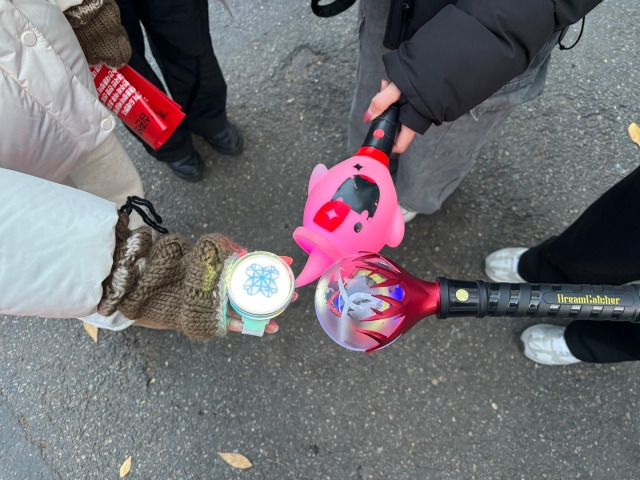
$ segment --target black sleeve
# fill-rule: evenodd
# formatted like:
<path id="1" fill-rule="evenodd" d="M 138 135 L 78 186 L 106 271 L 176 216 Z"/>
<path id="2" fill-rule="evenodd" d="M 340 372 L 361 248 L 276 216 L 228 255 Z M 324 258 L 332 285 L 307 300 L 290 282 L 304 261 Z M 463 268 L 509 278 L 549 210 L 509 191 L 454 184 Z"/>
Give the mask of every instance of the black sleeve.
<path id="1" fill-rule="evenodd" d="M 560 30 L 574 24 L 585 16 L 599 4 L 604 0 L 553 0 L 554 7 L 555 21 L 556 26 L 555 31 Z"/>
<path id="2" fill-rule="evenodd" d="M 454 5 L 447 5 L 397 49 L 382 56 L 388 76 L 403 93 L 403 103 L 400 113 L 400 122 L 422 134 L 431 125 L 454 120 L 489 97 L 512 79 L 525 71 L 532 60 L 553 33 L 575 22 L 598 4 L 602 0 L 460 0 Z"/>

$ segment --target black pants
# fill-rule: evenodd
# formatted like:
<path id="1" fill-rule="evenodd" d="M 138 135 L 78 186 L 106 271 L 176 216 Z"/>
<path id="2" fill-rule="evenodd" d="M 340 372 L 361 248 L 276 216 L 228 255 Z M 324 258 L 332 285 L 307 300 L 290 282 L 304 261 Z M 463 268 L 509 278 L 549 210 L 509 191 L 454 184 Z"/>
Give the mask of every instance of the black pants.
<path id="1" fill-rule="evenodd" d="M 627 322 L 580 320 L 571 322 L 567 327 L 564 334 L 565 340 L 572 354 L 581 361 L 596 363 L 605 363 L 640 360 L 640 324 Z"/>
<path id="2" fill-rule="evenodd" d="M 558 236 L 550 238 L 525 252 L 519 262 L 519 274 L 529 282 L 619 285 L 640 279 L 640 166 L 596 200 L 577 220 Z M 605 321 L 574 321 L 565 330 L 565 339 L 573 355 L 583 361 L 603 363 L 631 360 L 640 360 L 640 323 Z"/>
<path id="3" fill-rule="evenodd" d="M 226 103 L 227 87 L 212 46 L 209 30 L 208 7 L 207 0 L 117 0 L 123 25 L 129 37 L 133 52 L 129 65 L 154 84 L 164 91 L 163 85 L 145 58 L 145 48 L 142 25 L 146 32 L 153 56 L 156 60 L 172 98 L 180 105 L 186 116 L 175 132 L 160 149 L 154 151 L 145 143 L 145 149 L 160 161 L 173 161 L 182 159 L 194 153 L 191 135 L 213 136 L 226 126 Z"/>

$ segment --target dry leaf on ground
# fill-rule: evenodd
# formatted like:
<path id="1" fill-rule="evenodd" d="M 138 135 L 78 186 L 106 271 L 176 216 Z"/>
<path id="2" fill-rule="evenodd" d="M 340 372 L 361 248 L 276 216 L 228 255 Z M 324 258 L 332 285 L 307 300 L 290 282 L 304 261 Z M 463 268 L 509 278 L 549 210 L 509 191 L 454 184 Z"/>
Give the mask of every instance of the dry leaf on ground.
<path id="1" fill-rule="evenodd" d="M 629 125 L 628 130 L 630 136 L 633 142 L 640 146 L 640 126 L 639 126 L 634 122 Z"/>
<path id="2" fill-rule="evenodd" d="M 252 463 L 243 455 L 238 453 L 226 452 L 218 452 L 218 455 L 230 465 L 235 468 L 242 469 L 247 469 L 252 467 Z"/>
<path id="3" fill-rule="evenodd" d="M 132 458 L 130 455 L 121 466 L 120 469 L 120 478 L 124 477 L 130 472 L 132 463 Z"/>
<path id="4" fill-rule="evenodd" d="M 83 324 L 84 328 L 89 335 L 93 340 L 96 343 L 98 343 L 98 329 L 96 326 L 83 322 Z"/>

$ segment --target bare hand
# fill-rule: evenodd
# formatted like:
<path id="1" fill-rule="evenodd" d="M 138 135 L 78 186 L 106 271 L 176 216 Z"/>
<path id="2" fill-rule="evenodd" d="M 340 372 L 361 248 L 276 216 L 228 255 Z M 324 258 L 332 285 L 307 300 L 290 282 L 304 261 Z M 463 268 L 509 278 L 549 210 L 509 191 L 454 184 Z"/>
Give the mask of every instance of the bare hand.
<path id="1" fill-rule="evenodd" d="M 399 100 L 401 96 L 401 92 L 392 81 L 381 80 L 381 91 L 373 97 L 369 106 L 363 117 L 363 122 L 368 122 L 374 119 L 384 112 L 391 105 Z M 404 125 L 401 125 L 400 129 L 395 141 L 392 153 L 404 153 L 417 133 Z"/>

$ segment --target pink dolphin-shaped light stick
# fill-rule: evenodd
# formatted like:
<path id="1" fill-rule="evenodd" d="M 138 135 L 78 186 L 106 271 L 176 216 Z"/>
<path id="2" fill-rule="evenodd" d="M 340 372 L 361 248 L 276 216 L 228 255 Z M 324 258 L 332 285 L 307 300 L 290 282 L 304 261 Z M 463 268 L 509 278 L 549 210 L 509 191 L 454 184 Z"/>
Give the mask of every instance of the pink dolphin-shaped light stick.
<path id="1" fill-rule="evenodd" d="M 324 164 L 318 164 L 311 173 L 308 189 L 308 196 L 305 206 L 302 226 L 295 229 L 292 237 L 309 256 L 306 264 L 296 279 L 295 286 L 300 287 L 316 280 L 336 261 L 347 255 L 361 251 L 378 252 L 386 245 L 395 247 L 399 245 L 404 235 L 404 223 L 395 188 L 389 170 L 389 158 L 398 128 L 398 108 L 395 103 L 384 113 L 373 121 L 363 145 L 356 154 L 329 169 Z"/>

